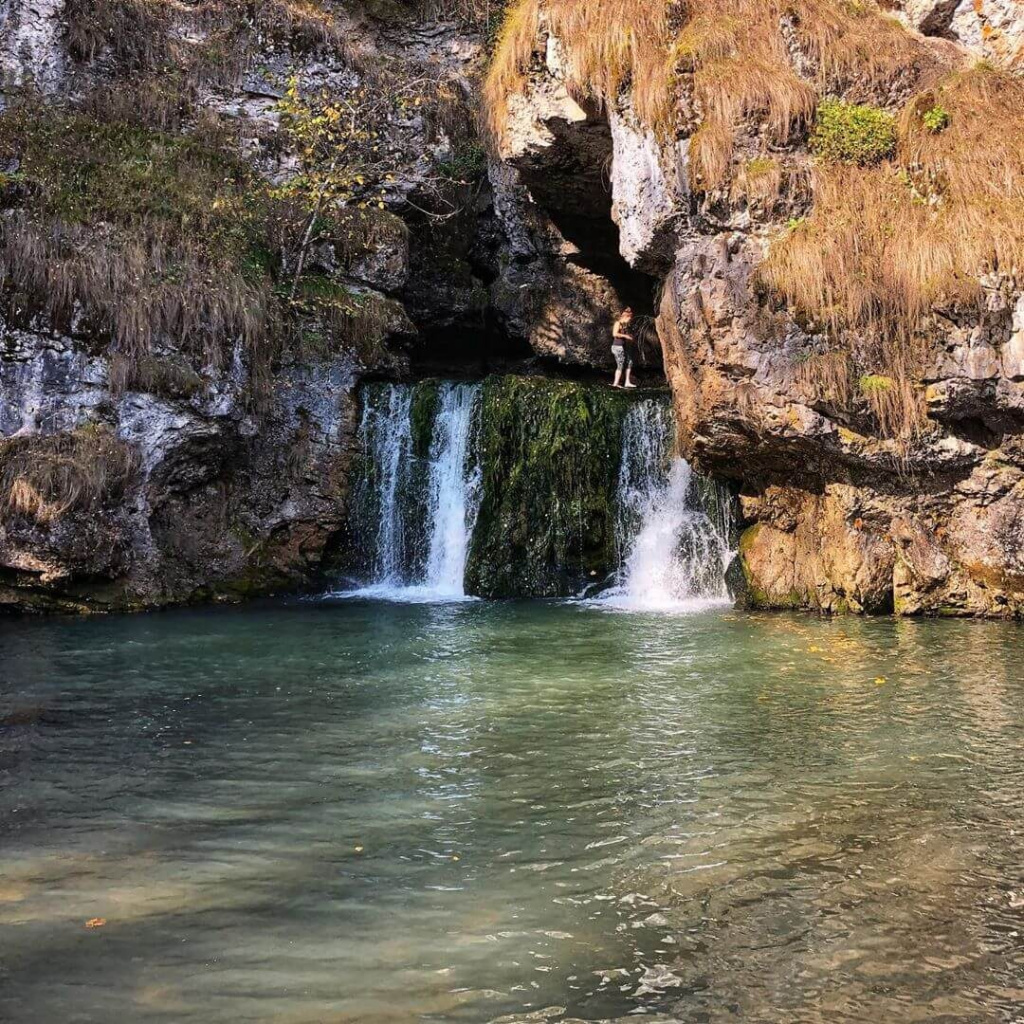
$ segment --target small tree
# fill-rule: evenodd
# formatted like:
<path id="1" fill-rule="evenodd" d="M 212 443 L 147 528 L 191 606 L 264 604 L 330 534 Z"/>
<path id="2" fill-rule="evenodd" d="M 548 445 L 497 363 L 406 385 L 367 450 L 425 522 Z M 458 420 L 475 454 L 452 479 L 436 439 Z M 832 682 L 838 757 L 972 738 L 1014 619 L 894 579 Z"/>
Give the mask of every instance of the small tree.
<path id="1" fill-rule="evenodd" d="M 355 202 L 364 208 L 372 202 L 384 208 L 383 183 L 391 177 L 386 171 L 380 128 L 387 101 L 360 86 L 347 95 L 333 95 L 324 90 L 311 94 L 304 94 L 297 79 L 293 77 L 279 106 L 282 117 L 282 130 L 300 161 L 300 172 L 276 190 L 277 197 L 299 202 L 307 212 L 294 260 L 290 298 L 295 297 L 310 247 L 315 239 L 318 220 L 326 209 Z"/>

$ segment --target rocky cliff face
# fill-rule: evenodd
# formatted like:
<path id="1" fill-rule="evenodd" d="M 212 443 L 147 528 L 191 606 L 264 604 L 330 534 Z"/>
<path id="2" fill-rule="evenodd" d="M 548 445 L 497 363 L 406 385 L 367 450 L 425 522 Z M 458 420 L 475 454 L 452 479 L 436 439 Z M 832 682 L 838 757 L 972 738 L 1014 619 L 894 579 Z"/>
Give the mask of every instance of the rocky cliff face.
<path id="1" fill-rule="evenodd" d="M 354 385 L 365 375 L 484 368 L 495 359 L 531 355 L 547 368 L 605 369 L 611 318 L 628 303 L 640 314 L 643 362 L 671 382 L 686 456 L 737 486 L 746 522 L 740 552 L 752 605 L 833 610 L 1010 615 L 1024 611 L 1024 301 L 1010 236 L 1003 259 L 956 268 L 958 294 L 930 302 L 902 349 L 871 318 L 898 305 L 865 263 L 861 291 L 843 286 L 844 243 L 880 246 L 912 229 L 922 233 L 917 252 L 953 252 L 949 236 L 929 240 L 920 210 L 943 211 L 952 187 L 969 185 L 992 223 L 1014 222 L 999 190 L 953 174 L 929 148 L 949 140 L 980 151 L 1012 204 L 1014 130 L 996 154 L 990 125 L 971 139 L 966 93 L 1010 122 L 1024 23 L 1017 0 L 902 0 L 858 36 L 863 4 L 828 21 L 814 4 L 718 42 L 707 19 L 672 49 L 679 88 L 661 114 L 642 75 L 615 79 L 616 46 L 588 53 L 587 74 L 616 83 L 612 98 L 581 86 L 576 54 L 535 0 L 512 4 L 506 33 L 529 41 L 520 83 L 503 97 L 499 146 L 488 161 L 474 127 L 489 26 L 464 19 L 472 4 L 452 3 L 450 21 L 415 4 L 215 0 L 196 6 L 134 0 L 8 0 L 0 9 L 0 64 L 4 83 L 0 187 L 0 607 L 105 610 L 301 587 L 319 573 L 344 521 L 354 423 Z M 861 302 L 864 324 L 837 328 L 839 315 L 786 286 L 778 252 L 830 286 L 835 308 Z M 848 196 L 830 199 L 842 216 L 827 216 L 827 183 L 837 192 L 883 193 L 895 181 L 894 216 L 862 232 Z M 682 25 L 683 11 L 663 2 L 639 5 L 625 39 L 651 51 L 650 36 Z M 851 132 L 893 171 L 887 178 L 848 150 Z M 726 64 L 711 86 L 696 65 L 710 53 Z M 827 152 L 849 161 L 850 170 L 818 175 Z M 576 4 L 566 18 L 592 18 L 599 5 Z M 727 39 L 763 48 L 738 60 Z M 742 8 L 746 0 L 713 0 L 707 10 Z M 746 75 L 765 60 L 777 81 Z"/>
<path id="2" fill-rule="evenodd" d="M 823 324 L 772 289 L 763 268 L 776 240 L 798 231 L 815 210 L 813 140 L 799 127 L 785 141 L 775 134 L 755 101 L 743 120 L 719 187 L 694 187 L 692 148 L 709 117 L 684 73 L 669 136 L 644 125 L 634 111 L 629 83 L 601 109 L 585 109 L 587 91 L 544 11 L 521 5 L 525 19 L 540 10 L 532 53 L 509 77 L 520 81 L 502 100 L 499 184 L 520 223 L 558 217 L 561 189 L 581 188 L 591 200 L 602 190 L 595 176 L 605 174 L 622 259 L 661 282 L 658 330 L 687 455 L 706 471 L 735 480 L 746 520 L 740 552 L 751 605 L 828 611 L 1017 615 L 1024 609 L 1024 366 L 1024 303 L 1017 268 L 971 266 L 977 290 L 970 301 L 936 302 L 914 334 L 922 354 L 906 382 L 876 372 L 855 337 L 837 350 Z M 1018 3 L 908 3 L 896 5 L 922 67 L 935 60 L 959 81 L 979 56 L 1017 68 L 1024 11 Z M 847 94 L 895 123 L 914 87 L 909 61 L 873 91 L 855 74 L 847 80 Z M 815 79 L 822 56 L 804 48 L 798 29 L 784 20 L 770 29 L 789 41 L 787 64 L 794 91 Z M 905 430 L 892 424 L 896 390 L 903 387 L 921 418 Z M 949 127 L 941 89 L 928 99 L 936 133 Z M 934 193 L 914 196 L 920 206 L 947 201 Z M 916 165 L 911 163 L 898 181 L 911 181 Z"/>
<path id="3" fill-rule="evenodd" d="M 6 0 L 1 13 L 0 69 L 3 75 L 0 357 L 0 608 L 71 611 L 137 608 L 198 599 L 227 599 L 305 584 L 321 571 L 326 552 L 343 523 L 355 424 L 354 385 L 367 372 L 400 373 L 440 328 L 474 337 L 485 332 L 486 290 L 468 253 L 490 208 L 480 197 L 483 164 L 470 119 L 469 82 L 482 50 L 474 27 L 377 5 L 215 2 L 199 5 L 137 3 L 133 0 Z"/>

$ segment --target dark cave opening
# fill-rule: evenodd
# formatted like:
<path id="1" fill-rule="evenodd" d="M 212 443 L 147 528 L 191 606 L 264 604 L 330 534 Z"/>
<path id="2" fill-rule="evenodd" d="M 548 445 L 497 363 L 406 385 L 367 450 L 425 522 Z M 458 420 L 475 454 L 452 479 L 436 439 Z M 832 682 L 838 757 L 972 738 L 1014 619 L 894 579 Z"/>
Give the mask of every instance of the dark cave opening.
<path id="1" fill-rule="evenodd" d="M 517 164 L 522 183 L 565 242 L 562 255 L 566 262 L 587 270 L 606 281 L 621 307 L 631 306 L 635 314 L 640 365 L 661 371 L 662 363 L 661 346 L 654 327 L 659 280 L 631 266 L 620 253 L 619 229 L 613 218 L 612 189 L 610 173 L 613 151 L 610 127 L 605 113 L 593 107 L 585 107 L 586 119 L 572 122 L 556 119 L 546 122 L 554 143 L 531 158 Z"/>
<path id="2" fill-rule="evenodd" d="M 563 237 L 575 248 L 576 252 L 568 257 L 568 261 L 593 272 L 608 281 L 622 307 L 630 306 L 634 311 L 636 319 L 637 353 L 641 366 L 660 369 L 662 365 L 661 347 L 653 324 L 657 314 L 656 302 L 658 285 L 657 279 L 630 266 L 620 253 L 618 228 L 611 218 L 611 200 L 608 194 L 607 212 L 601 217 L 585 216 L 552 209 L 547 212 Z"/>
<path id="3" fill-rule="evenodd" d="M 612 324 L 621 308 L 633 308 L 638 378 L 647 385 L 664 385 L 661 345 L 655 327 L 659 279 L 630 266 L 620 253 L 619 228 L 613 219 L 611 178 L 612 137 L 605 113 L 589 109 L 584 120 L 547 122 L 555 142 L 513 164 L 527 196 L 521 217 L 537 249 L 533 256 L 520 251 L 510 257 L 494 207 L 488 202 L 466 202 L 456 217 L 433 220 L 415 216 L 411 250 L 412 281 L 403 298 L 420 333 L 401 344 L 412 378 L 436 377 L 478 378 L 493 373 L 539 373 L 584 380 L 603 378 L 612 370 Z M 506 290 L 499 298 L 486 292 L 507 274 Z M 523 288 L 524 300 L 518 308 L 507 297 Z M 530 331 L 548 335 L 540 345 Z"/>
<path id="4" fill-rule="evenodd" d="M 476 323 L 457 322 L 449 326 L 424 329 L 408 351 L 411 375 L 415 378 L 434 377 L 447 377 L 477 379 L 492 373 L 517 372 L 536 357 L 527 340 L 504 331 L 498 323 L 492 311 L 487 308 Z"/>

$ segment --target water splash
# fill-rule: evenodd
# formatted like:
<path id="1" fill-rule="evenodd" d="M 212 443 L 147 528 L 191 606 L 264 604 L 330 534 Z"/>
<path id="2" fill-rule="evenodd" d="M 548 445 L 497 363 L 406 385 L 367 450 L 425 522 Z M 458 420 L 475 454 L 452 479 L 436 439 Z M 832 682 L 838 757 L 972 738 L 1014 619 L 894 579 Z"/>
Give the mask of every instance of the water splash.
<path id="1" fill-rule="evenodd" d="M 464 575 L 472 534 L 479 508 L 481 470 L 472 450 L 477 421 L 479 385 L 444 383 L 438 391 L 426 475 L 417 471 L 413 455 L 411 414 L 414 388 L 407 385 L 387 385 L 383 395 L 367 396 L 359 436 L 367 457 L 362 496 L 356 501 L 365 521 L 377 516 L 379 524 L 373 542 L 370 583 L 359 589 L 328 594 L 333 597 L 365 597 L 408 602 L 465 600 Z"/>
<path id="2" fill-rule="evenodd" d="M 732 555 L 730 548 L 731 525 L 728 499 L 722 488 L 696 477 L 686 460 L 674 455 L 674 422 L 668 403 L 650 400 L 636 403 L 628 413 L 623 426 L 623 449 L 617 493 L 618 506 L 617 539 L 620 566 L 615 585 L 600 597 L 601 604 L 615 608 L 646 611 L 694 611 L 729 601 L 724 576 Z"/>

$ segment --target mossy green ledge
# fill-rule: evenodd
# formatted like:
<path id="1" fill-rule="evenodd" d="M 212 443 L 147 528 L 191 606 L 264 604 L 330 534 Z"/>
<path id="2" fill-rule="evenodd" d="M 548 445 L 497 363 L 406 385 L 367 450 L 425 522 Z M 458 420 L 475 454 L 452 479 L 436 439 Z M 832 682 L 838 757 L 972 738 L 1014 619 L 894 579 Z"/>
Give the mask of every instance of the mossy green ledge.
<path id="1" fill-rule="evenodd" d="M 631 393 L 600 385 L 537 377 L 496 376 L 486 379 L 482 387 L 479 447 L 483 496 L 467 564 L 466 592 L 486 598 L 553 597 L 577 594 L 584 584 L 605 579 L 615 569 L 615 496 L 621 458 L 623 421 L 632 402 L 652 396 L 648 391 Z"/>

